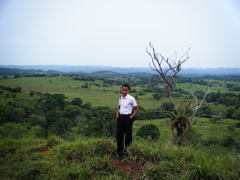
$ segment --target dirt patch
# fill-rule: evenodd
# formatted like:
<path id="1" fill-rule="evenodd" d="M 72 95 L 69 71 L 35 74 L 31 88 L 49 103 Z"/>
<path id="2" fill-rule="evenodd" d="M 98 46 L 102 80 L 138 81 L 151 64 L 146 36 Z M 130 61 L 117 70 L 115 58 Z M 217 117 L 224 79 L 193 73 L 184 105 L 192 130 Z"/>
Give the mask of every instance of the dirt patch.
<path id="1" fill-rule="evenodd" d="M 46 150 L 44 151 L 40 151 L 41 154 L 47 154 L 51 151 L 50 150 Z"/>
<path id="2" fill-rule="evenodd" d="M 135 162 L 127 160 L 115 160 L 113 164 L 114 164 L 114 168 L 117 170 L 121 170 L 127 172 L 133 172 L 135 173 L 141 170 L 141 166 Z"/>

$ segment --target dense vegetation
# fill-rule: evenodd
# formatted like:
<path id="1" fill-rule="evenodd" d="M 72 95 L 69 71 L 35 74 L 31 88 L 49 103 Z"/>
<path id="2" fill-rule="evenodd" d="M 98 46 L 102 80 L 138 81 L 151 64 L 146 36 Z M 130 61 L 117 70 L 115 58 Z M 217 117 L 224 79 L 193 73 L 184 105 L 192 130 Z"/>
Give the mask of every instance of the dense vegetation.
<path id="1" fill-rule="evenodd" d="M 200 98 L 203 94 L 206 87 L 210 87 L 211 91 L 206 100 L 209 104 L 199 112 L 199 119 L 196 125 L 188 137 L 188 142 L 179 148 L 171 144 L 170 125 L 163 112 L 171 109 L 166 99 L 166 94 L 157 77 L 126 75 L 124 77 L 105 75 L 97 78 L 75 74 L 49 77 L 3 77 L 0 82 L 0 171 L 3 179 L 142 179 L 238 179 L 240 175 L 239 151 L 240 147 L 240 102 L 239 83 L 236 79 L 231 81 L 205 78 L 178 77 L 175 96 L 176 101 L 180 103 L 182 98 L 188 95 L 190 88 L 194 88 L 196 95 Z M 128 158 L 123 161 L 123 165 L 133 167 L 127 170 L 118 166 L 114 155 L 116 150 L 114 137 L 115 133 L 115 116 L 114 111 L 119 95 L 119 87 L 125 81 L 132 85 L 132 93 L 136 98 L 140 106 L 140 112 L 134 124 L 134 143 L 128 150 Z"/>

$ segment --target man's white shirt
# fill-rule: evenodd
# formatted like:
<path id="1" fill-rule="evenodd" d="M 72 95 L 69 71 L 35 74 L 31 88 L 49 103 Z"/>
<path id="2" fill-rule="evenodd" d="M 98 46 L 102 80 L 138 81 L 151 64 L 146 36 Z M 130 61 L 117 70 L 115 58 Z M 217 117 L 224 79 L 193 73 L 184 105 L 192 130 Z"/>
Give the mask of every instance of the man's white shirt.
<path id="1" fill-rule="evenodd" d="M 131 114 L 133 109 L 133 107 L 137 106 L 137 103 L 134 97 L 128 94 L 125 97 L 121 96 L 120 95 L 119 102 L 119 108 L 120 106 L 119 113 L 122 114 Z"/>

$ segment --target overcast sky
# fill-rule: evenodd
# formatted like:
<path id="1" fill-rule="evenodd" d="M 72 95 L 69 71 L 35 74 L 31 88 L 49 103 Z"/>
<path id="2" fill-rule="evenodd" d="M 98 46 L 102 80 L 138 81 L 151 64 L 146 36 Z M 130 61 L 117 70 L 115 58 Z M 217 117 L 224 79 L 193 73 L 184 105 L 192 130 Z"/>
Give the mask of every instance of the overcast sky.
<path id="1" fill-rule="evenodd" d="M 0 65 L 41 65 L 45 64 L 58 65 L 96 65 L 126 67 L 148 67 L 150 59 L 145 50 L 150 40 L 157 50 L 167 57 L 174 57 L 175 51 L 180 56 L 191 46 L 190 54 L 191 58 L 185 63 L 184 67 L 240 67 L 240 2 L 237 0 L 0 0 Z"/>

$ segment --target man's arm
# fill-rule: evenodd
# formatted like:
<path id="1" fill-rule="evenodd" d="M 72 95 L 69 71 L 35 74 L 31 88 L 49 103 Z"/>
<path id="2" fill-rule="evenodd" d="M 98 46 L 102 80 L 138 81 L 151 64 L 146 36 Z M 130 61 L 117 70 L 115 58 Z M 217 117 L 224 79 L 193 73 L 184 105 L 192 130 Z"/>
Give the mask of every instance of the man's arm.
<path id="1" fill-rule="evenodd" d="M 134 106 L 136 107 L 133 107 L 133 113 L 129 116 L 131 120 L 139 111 L 139 110 L 138 106 Z"/>
<path id="2" fill-rule="evenodd" d="M 118 119 L 119 115 L 119 108 L 120 108 L 119 106 L 116 110 L 116 119 Z"/>

